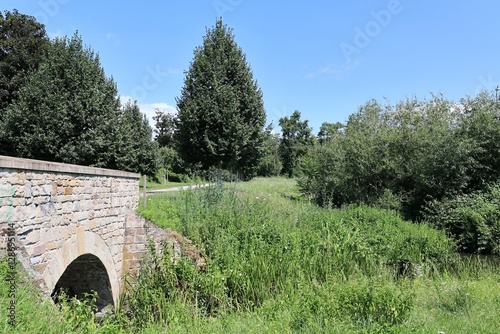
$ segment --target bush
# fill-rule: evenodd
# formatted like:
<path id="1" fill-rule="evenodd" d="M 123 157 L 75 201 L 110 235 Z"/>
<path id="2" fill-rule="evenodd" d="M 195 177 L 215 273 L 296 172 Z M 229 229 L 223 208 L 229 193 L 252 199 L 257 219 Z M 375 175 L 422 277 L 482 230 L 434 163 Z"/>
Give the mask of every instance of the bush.
<path id="1" fill-rule="evenodd" d="M 483 254 L 500 254 L 500 182 L 487 187 L 485 191 L 479 191 L 469 194 L 461 195 L 439 201 L 435 200 L 428 203 L 424 211 L 425 217 L 432 224 L 436 227 L 447 231 L 458 242 L 459 250 L 463 252 Z"/>
<path id="2" fill-rule="evenodd" d="M 494 156 L 498 149 L 495 143 L 498 138 L 494 136 L 496 127 L 489 127 L 488 136 L 478 136 L 483 123 L 493 121 L 492 111 L 485 117 L 479 117 L 480 112 L 472 107 L 471 113 L 465 113 L 454 104 L 440 97 L 433 97 L 432 101 L 420 101 L 413 99 L 401 102 L 394 106 L 383 106 L 375 101 L 371 101 L 362 106 L 357 113 L 350 115 L 346 124 L 333 140 L 316 146 L 306 158 L 302 159 L 302 175 L 299 179 L 299 186 L 302 193 L 321 206 L 339 206 L 355 203 L 363 203 L 386 208 L 397 209 L 408 219 L 419 220 L 422 207 L 429 198 L 440 199 L 450 194 L 458 194 L 471 191 L 481 185 L 477 179 L 498 177 L 497 159 L 479 159 L 485 156 Z"/>

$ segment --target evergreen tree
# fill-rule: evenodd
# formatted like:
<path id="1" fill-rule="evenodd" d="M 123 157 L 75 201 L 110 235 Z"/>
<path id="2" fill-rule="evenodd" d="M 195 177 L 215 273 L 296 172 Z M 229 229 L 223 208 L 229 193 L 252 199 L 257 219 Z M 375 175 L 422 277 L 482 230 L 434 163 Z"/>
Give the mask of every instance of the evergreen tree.
<path id="1" fill-rule="evenodd" d="M 21 14 L 16 10 L 12 12 L 6 10 L 3 15 L 0 11 L 0 125 L 4 117 L 4 114 L 8 106 L 18 97 L 19 91 L 30 74 L 37 70 L 40 63 L 46 55 L 50 45 L 49 39 L 46 34 L 44 25 L 36 21 L 34 17 Z M 0 132 L 0 154 L 11 154 L 12 150 L 3 136 L 3 132 Z"/>
<path id="2" fill-rule="evenodd" d="M 100 64 L 99 57 L 89 48 L 85 48 L 80 37 L 76 34 L 70 39 L 64 37 L 54 41 L 46 59 L 40 65 L 38 71 L 32 74 L 20 91 L 18 99 L 9 106 L 5 114 L 3 129 L 16 156 L 30 158 L 101 167 L 115 167 L 114 145 L 119 109 L 119 102 L 116 85 L 112 79 L 107 78 Z"/>
<path id="3" fill-rule="evenodd" d="M 247 176 L 253 175 L 261 155 L 260 149 L 263 138 L 262 134 L 265 123 L 265 115 L 261 91 L 253 77 L 250 67 L 247 63 L 245 55 L 235 42 L 232 31 L 218 19 L 215 28 L 208 29 L 202 45 L 195 49 L 194 58 L 187 73 L 181 95 L 177 100 L 178 111 L 177 130 L 175 137 L 179 154 L 183 160 L 192 166 L 198 165 L 206 171 L 212 167 L 241 171 Z"/>
<path id="4" fill-rule="evenodd" d="M 301 157 L 303 157 L 313 145 L 314 141 L 312 134 L 312 130 L 308 125 L 308 120 L 301 121 L 300 119 L 301 115 L 299 111 L 295 111 L 290 117 L 286 117 L 280 118 L 279 123 L 282 130 L 282 137 L 279 149 L 283 165 L 282 173 L 288 175 L 288 177 L 292 177 L 297 172 L 297 168 L 300 162 Z"/>
<path id="5" fill-rule="evenodd" d="M 158 167 L 158 146 L 152 139 L 152 129 L 149 124 L 147 117 L 140 110 L 136 102 L 132 103 L 129 100 L 122 109 L 119 121 L 116 142 L 116 167 L 121 170 L 125 170 L 147 175 L 154 175 Z"/>

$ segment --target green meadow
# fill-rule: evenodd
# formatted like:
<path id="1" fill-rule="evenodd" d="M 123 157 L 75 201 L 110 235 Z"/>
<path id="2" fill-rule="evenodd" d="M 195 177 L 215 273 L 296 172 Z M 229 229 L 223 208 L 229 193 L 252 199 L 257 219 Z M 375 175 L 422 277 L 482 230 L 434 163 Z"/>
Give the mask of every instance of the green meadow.
<path id="1" fill-rule="evenodd" d="M 496 258 L 462 257 L 457 253 L 455 244 L 445 234 L 422 223 L 418 224 L 405 221 L 395 212 L 362 205 L 348 206 L 338 209 L 319 208 L 300 197 L 295 180 L 280 178 L 259 178 L 251 181 L 197 190 L 149 195 L 146 208 L 140 207 L 139 213 L 159 226 L 176 231 L 192 241 L 205 259 L 205 265 L 196 267 L 188 251 L 173 263 L 167 246 L 161 256 L 152 248 L 139 276 L 129 279 L 136 282 L 129 293 L 122 296 L 119 307 L 99 321 L 93 318 L 92 298 L 85 302 L 68 301 L 56 306 L 40 297 L 24 273 L 20 273 L 17 296 L 17 328 L 9 328 L 5 316 L 0 319 L 0 330 L 8 333 L 374 333 L 495 333 L 500 326 L 500 268 Z M 9 302 L 5 280 L 8 270 L 5 260 L 0 267 L 0 310 L 6 310 Z"/>

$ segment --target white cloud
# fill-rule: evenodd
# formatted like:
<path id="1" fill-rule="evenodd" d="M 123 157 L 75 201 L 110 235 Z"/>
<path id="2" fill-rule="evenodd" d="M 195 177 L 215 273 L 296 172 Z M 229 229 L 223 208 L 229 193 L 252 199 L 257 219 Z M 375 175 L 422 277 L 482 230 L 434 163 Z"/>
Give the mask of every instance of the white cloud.
<path id="1" fill-rule="evenodd" d="M 146 114 L 150 124 L 153 128 L 155 123 L 152 116 L 155 116 L 155 110 L 158 109 L 161 111 L 172 114 L 177 114 L 177 109 L 175 107 L 163 102 L 151 103 L 142 103 L 138 101 L 137 103 L 142 113 Z M 129 96 L 120 96 L 120 100 L 123 105 L 130 100 L 135 101 Z"/>

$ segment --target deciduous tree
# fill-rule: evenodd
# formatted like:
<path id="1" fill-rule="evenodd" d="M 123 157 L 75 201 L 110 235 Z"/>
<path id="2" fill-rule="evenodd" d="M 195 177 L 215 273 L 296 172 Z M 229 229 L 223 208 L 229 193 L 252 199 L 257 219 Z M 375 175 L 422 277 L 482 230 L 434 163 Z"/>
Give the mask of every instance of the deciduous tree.
<path id="1" fill-rule="evenodd" d="M 242 171 L 247 177 L 252 175 L 261 155 L 262 133 L 265 122 L 265 115 L 261 91 L 253 77 L 251 69 L 242 50 L 236 43 L 231 30 L 218 19 L 214 28 L 208 29 L 202 45 L 195 49 L 194 56 L 186 75 L 181 95 L 177 100 L 178 113 L 176 139 L 178 151 L 184 161 L 191 165 L 196 165 L 205 170 L 215 167 L 236 171 Z"/>
<path id="2" fill-rule="evenodd" d="M 50 49 L 46 58 L 40 65 L 38 70 L 29 77 L 19 92 L 18 99 L 7 108 L 3 127 L 15 156 L 53 161 L 101 167 L 115 167 L 115 138 L 120 107 L 116 86 L 112 78 L 106 77 L 97 55 L 89 48 L 83 46 L 81 37 L 76 34 L 71 38 L 57 38 Z"/>
<path id="3" fill-rule="evenodd" d="M 279 149 L 282 161 L 283 167 L 282 173 L 288 175 L 288 177 L 292 177 L 297 172 L 297 168 L 300 162 L 301 157 L 303 157 L 313 145 L 314 139 L 312 135 L 312 130 L 308 125 L 308 120 L 301 121 L 301 114 L 299 111 L 295 111 L 290 117 L 287 116 L 279 119 L 279 124 L 282 130 L 282 136 Z"/>
<path id="4" fill-rule="evenodd" d="M 158 143 L 160 147 L 173 147 L 173 138 L 175 130 L 175 121 L 176 115 L 156 109 L 155 112 L 155 116 L 152 117 L 155 122 L 155 139 Z"/>
<path id="5" fill-rule="evenodd" d="M 50 46 L 49 40 L 46 34 L 44 25 L 36 21 L 34 17 L 22 14 L 16 10 L 11 11 L 0 12 L 0 125 L 2 122 L 6 109 L 11 103 L 17 99 L 19 91 L 26 81 L 30 74 L 37 70 L 40 63 L 45 57 Z M 3 138 L 3 132 L 0 132 L 0 154 L 12 154 L 12 148 L 7 144 L 10 143 Z"/>

